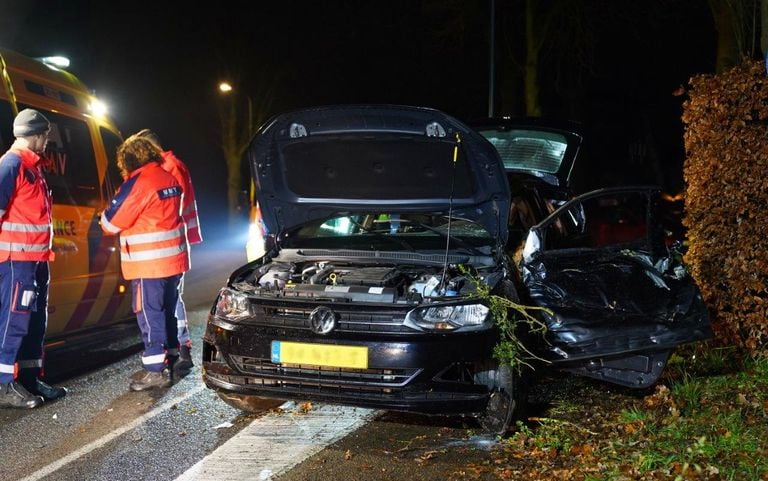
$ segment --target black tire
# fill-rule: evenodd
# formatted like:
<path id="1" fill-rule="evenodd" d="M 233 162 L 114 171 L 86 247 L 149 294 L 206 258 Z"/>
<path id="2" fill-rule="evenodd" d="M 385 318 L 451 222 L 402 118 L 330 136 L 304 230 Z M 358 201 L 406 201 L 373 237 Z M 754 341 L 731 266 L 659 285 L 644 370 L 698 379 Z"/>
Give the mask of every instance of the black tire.
<path id="1" fill-rule="evenodd" d="M 223 392 L 217 392 L 217 395 L 227 404 L 236 409 L 250 413 L 260 413 L 279 406 L 285 402 L 282 400 L 267 398 L 251 395 Z"/>
<path id="2" fill-rule="evenodd" d="M 488 403 L 484 412 L 477 416 L 478 421 L 485 432 L 497 436 L 502 436 L 514 428 L 517 421 L 523 419 L 527 401 L 527 383 L 515 369 L 507 365 L 503 365 L 492 371 L 487 372 L 490 383 L 491 393 Z"/>
<path id="3" fill-rule="evenodd" d="M 517 421 L 523 419 L 527 403 L 527 385 L 529 376 L 525 375 L 528 370 L 527 366 L 521 366 L 519 370 L 508 365 L 499 365 L 497 361 L 487 371 L 483 371 L 477 376 L 476 381 L 485 384 L 491 392 L 485 411 L 481 414 L 477 418 L 483 430 L 492 435 L 502 436 L 515 427 Z M 520 302 L 518 293 L 513 282 L 505 279 L 499 287 L 500 295 L 514 302 Z"/>

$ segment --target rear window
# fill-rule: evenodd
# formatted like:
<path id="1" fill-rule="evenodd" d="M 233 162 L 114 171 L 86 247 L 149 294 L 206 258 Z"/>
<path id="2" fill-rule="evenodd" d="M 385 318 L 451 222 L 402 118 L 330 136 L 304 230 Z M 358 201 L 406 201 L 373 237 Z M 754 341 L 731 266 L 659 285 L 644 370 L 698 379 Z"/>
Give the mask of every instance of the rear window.
<path id="1" fill-rule="evenodd" d="M 556 133 L 521 129 L 501 131 L 495 130 L 480 130 L 479 132 L 494 145 L 503 161 L 506 170 L 518 170 L 535 171 L 549 173 L 556 173 L 559 169 L 565 155 L 567 146 L 566 136 Z"/>
<path id="2" fill-rule="evenodd" d="M 309 198 L 348 199 L 412 199 L 449 198 L 453 189 L 453 198 L 471 197 L 475 191 L 471 173 L 461 149 L 454 166 L 454 141 L 395 136 L 390 139 L 382 139 L 338 137 L 325 138 L 314 142 L 305 140 L 287 145 L 282 149 L 287 187 L 298 196 Z"/>

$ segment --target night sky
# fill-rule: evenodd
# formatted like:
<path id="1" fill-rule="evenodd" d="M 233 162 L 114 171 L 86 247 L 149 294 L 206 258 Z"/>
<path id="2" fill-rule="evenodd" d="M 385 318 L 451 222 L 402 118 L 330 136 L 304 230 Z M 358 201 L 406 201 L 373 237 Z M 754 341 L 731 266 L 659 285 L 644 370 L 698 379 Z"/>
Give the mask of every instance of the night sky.
<path id="1" fill-rule="evenodd" d="M 218 107 L 226 100 L 215 90 L 220 80 L 233 81 L 241 103 L 250 95 L 266 117 L 290 109 L 334 103 L 389 103 L 419 105 L 441 109 L 468 122 L 488 114 L 489 1 L 283 1 L 217 2 L 206 8 L 190 8 L 188 2 L 149 2 L 0 0 L 0 46 L 31 56 L 63 54 L 73 61 L 69 69 L 105 101 L 124 136 L 146 127 L 156 130 L 168 147 L 188 163 L 197 187 L 204 230 L 207 219 L 217 218 L 226 204 L 224 160 L 220 152 Z M 713 72 L 715 53 L 715 33 L 706 0 L 664 0 L 639 2 L 632 0 L 572 0 L 574 23 L 585 33 L 576 39 L 589 55 L 578 54 L 574 40 L 562 35 L 547 42 L 541 73 L 542 101 L 546 116 L 581 121 L 587 136 L 584 157 L 575 172 L 575 188 L 580 191 L 604 185 L 656 182 L 672 193 L 682 188 L 682 126 L 679 118 L 684 98 L 671 93 L 695 74 Z M 497 26 L 497 115 L 524 115 L 520 85 L 525 46 L 522 0 L 496 0 Z M 542 6 L 554 5 L 556 0 L 541 0 Z"/>

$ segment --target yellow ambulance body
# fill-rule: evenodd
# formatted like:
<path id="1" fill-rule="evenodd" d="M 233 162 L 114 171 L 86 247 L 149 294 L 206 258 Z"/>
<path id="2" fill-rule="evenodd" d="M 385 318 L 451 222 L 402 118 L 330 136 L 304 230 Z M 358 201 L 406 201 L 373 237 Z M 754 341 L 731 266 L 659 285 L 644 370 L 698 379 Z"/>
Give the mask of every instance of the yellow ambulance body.
<path id="1" fill-rule="evenodd" d="M 62 347 L 79 339 L 98 337 L 113 325 L 133 318 L 128 284 L 120 274 L 118 237 L 104 235 L 98 223 L 99 215 L 121 182 L 115 161 L 116 148 L 122 142 L 120 133 L 109 118 L 94 111 L 93 106 L 96 99 L 74 75 L 8 50 L 0 49 L 0 155 L 6 152 L 13 141 L 12 124 L 15 113 L 26 108 L 33 108 L 44 114 L 51 122 L 49 141 L 44 157 L 44 172 L 53 197 L 53 247 L 56 259 L 51 263 L 51 280 L 49 300 L 49 318 L 46 339 L 47 348 Z"/>

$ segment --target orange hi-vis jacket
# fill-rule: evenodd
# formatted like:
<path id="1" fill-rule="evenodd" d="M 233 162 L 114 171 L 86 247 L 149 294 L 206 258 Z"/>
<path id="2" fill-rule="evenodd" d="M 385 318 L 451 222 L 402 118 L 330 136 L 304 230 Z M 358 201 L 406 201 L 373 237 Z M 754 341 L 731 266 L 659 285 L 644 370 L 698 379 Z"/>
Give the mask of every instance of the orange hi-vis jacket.
<path id="1" fill-rule="evenodd" d="M 161 165 L 163 169 L 172 174 L 181 186 L 183 190 L 182 207 L 182 217 L 186 225 L 188 242 L 191 244 L 197 244 L 203 241 L 200 229 L 198 213 L 196 202 L 195 194 L 190 174 L 185 164 L 171 151 L 166 151 L 162 153 L 163 161 Z"/>
<path id="2" fill-rule="evenodd" d="M 0 261 L 12 260 L 25 261 L 53 261 L 54 255 L 51 249 L 53 232 L 51 211 L 52 203 L 49 190 L 39 165 L 40 157 L 31 150 L 24 148 L 13 148 L 0 158 Z"/>
<path id="3" fill-rule="evenodd" d="M 132 172 L 120 187 L 107 209 L 101 214 L 101 228 L 108 234 L 120 234 L 122 272 L 125 279 L 152 278 L 163 278 L 186 272 L 189 268 L 189 261 L 187 241 L 184 223 L 180 215 L 182 188 L 172 175 L 161 168 L 160 163 L 150 162 Z"/>

